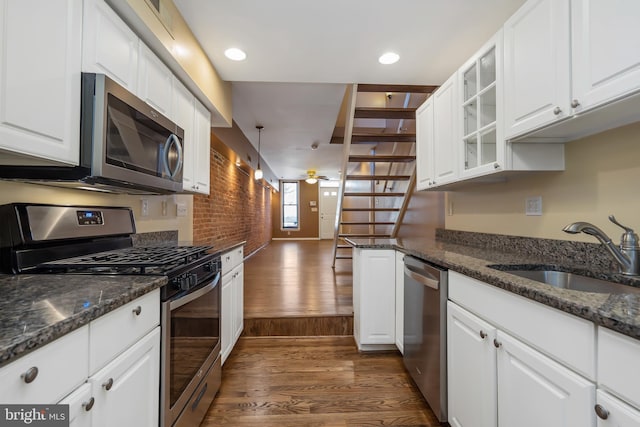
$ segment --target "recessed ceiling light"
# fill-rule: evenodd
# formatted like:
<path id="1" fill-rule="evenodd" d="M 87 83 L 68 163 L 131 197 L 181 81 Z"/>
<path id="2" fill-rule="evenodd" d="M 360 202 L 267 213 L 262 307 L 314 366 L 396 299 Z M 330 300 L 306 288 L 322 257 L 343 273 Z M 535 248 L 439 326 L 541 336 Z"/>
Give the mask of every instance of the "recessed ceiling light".
<path id="1" fill-rule="evenodd" d="M 396 63 L 399 59 L 399 55 L 393 52 L 387 52 L 380 56 L 378 60 L 381 64 L 388 65 Z"/>
<path id="2" fill-rule="evenodd" d="M 224 55 L 228 58 L 235 61 L 241 61 L 246 59 L 246 53 L 240 49 L 236 48 L 230 48 L 226 50 L 225 49 Z"/>

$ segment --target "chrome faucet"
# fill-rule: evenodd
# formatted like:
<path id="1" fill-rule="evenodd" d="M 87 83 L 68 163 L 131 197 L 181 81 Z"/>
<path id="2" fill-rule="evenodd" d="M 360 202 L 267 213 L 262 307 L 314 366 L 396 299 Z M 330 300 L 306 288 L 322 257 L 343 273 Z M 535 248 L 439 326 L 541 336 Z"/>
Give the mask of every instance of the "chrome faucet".
<path id="1" fill-rule="evenodd" d="M 608 218 L 613 223 L 625 230 L 621 237 L 621 242 L 619 247 L 613 244 L 610 238 L 600 229 L 594 225 L 586 222 L 575 222 L 564 227 L 562 230 L 568 233 L 575 234 L 582 232 L 596 237 L 613 257 L 619 266 L 621 273 L 625 275 L 636 276 L 640 275 L 640 248 L 638 235 L 634 231 L 634 230 L 619 223 L 612 214 Z"/>

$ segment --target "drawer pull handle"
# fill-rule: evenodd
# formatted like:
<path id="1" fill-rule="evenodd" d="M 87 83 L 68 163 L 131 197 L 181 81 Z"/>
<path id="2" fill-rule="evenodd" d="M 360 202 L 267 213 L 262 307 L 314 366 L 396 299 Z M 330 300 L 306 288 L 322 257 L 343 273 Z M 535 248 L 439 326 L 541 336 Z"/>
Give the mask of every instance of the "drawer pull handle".
<path id="1" fill-rule="evenodd" d="M 571 107 L 573 108 L 577 108 L 580 104 L 580 103 L 577 99 L 573 99 L 571 103 Z"/>
<path id="2" fill-rule="evenodd" d="M 91 397 L 89 401 L 88 402 L 84 402 L 83 401 L 82 406 L 86 412 L 90 411 L 94 405 L 95 401 L 94 397 Z"/>
<path id="3" fill-rule="evenodd" d="M 137 306 L 136 308 L 131 311 L 137 316 L 139 316 L 140 315 L 142 310 L 141 306 Z"/>
<path id="4" fill-rule="evenodd" d="M 113 378 L 109 378 L 107 381 L 102 384 L 102 386 L 105 390 L 109 391 L 112 388 L 113 384 Z"/>
<path id="5" fill-rule="evenodd" d="M 25 373 L 21 374 L 21 378 L 25 381 L 24 382 L 28 384 L 34 381 L 38 375 L 39 371 L 37 367 L 33 366 L 34 367 L 29 368 Z"/>
<path id="6" fill-rule="evenodd" d="M 553 111 L 553 114 L 556 115 L 560 115 L 562 111 L 563 110 L 559 107 L 555 107 Z"/>
<path id="7" fill-rule="evenodd" d="M 606 409 L 599 404 L 596 404 L 594 408 L 596 413 L 598 417 L 604 420 L 608 419 L 609 413 Z"/>
<path id="8" fill-rule="evenodd" d="M 485 331 L 480 330 L 479 334 L 482 339 L 485 339 L 487 337 L 487 333 L 483 332 Z"/>
<path id="9" fill-rule="evenodd" d="M 501 343 L 496 339 L 493 340 L 494 345 L 496 348 L 500 348 L 502 345 L 502 343 Z"/>

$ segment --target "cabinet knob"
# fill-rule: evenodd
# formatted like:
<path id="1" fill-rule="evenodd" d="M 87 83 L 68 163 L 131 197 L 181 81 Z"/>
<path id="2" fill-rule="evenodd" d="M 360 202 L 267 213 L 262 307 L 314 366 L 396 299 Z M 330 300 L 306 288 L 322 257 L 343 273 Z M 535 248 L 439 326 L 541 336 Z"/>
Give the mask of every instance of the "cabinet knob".
<path id="1" fill-rule="evenodd" d="M 27 371 L 22 374 L 21 375 L 22 380 L 23 379 L 25 383 L 29 384 L 35 380 L 37 376 L 39 371 L 37 367 L 34 366 L 30 368 Z"/>
<path id="2" fill-rule="evenodd" d="M 113 379 L 114 378 L 109 378 L 107 381 L 102 384 L 102 386 L 105 390 L 109 391 L 112 387 L 114 382 Z"/>
<path id="3" fill-rule="evenodd" d="M 606 409 L 599 404 L 596 404 L 594 408 L 596 413 L 598 417 L 604 420 L 608 419 L 609 413 Z"/>
<path id="4" fill-rule="evenodd" d="M 502 342 L 501 344 L 496 338 L 495 340 L 494 338 L 493 343 L 496 348 L 500 348 L 502 346 Z"/>
<path id="5" fill-rule="evenodd" d="M 571 103 L 571 107 L 573 108 L 577 108 L 580 104 L 580 103 L 577 99 L 573 99 Z"/>
<path id="6" fill-rule="evenodd" d="M 139 316 L 140 315 L 142 310 L 141 306 L 137 306 L 136 308 L 132 310 L 132 314 L 133 313 L 137 316 Z"/>
<path id="7" fill-rule="evenodd" d="M 562 111 L 560 107 L 555 107 L 553 111 L 554 115 L 559 115 Z"/>
<path id="8" fill-rule="evenodd" d="M 499 163 L 495 162 L 493 166 L 494 166 L 494 169 L 499 169 L 500 167 Z"/>
<path id="9" fill-rule="evenodd" d="M 94 397 L 91 397 L 88 402 L 84 402 L 83 401 L 82 406 L 86 412 L 90 411 L 94 405 L 95 401 Z"/>
<path id="10" fill-rule="evenodd" d="M 487 337 L 487 333 L 483 332 L 485 331 L 480 330 L 479 334 L 482 339 L 485 339 Z"/>

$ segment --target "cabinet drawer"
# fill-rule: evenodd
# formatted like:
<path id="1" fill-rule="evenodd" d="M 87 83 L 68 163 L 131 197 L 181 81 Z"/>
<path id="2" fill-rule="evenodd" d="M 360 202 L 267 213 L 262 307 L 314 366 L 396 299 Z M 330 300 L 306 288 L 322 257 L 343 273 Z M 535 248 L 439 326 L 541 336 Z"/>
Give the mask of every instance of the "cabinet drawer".
<path id="1" fill-rule="evenodd" d="M 591 380 L 595 380 L 595 324 L 566 313 L 455 272 L 449 271 L 449 298 L 493 324 L 527 342 L 535 348 L 577 371 Z"/>
<path id="2" fill-rule="evenodd" d="M 243 249 L 242 245 L 222 254 L 221 259 L 222 266 L 221 267 L 221 273 L 223 276 L 228 273 L 235 268 L 239 264 L 243 263 L 244 258 Z"/>
<path id="3" fill-rule="evenodd" d="M 103 367 L 116 356 L 132 345 L 159 324 L 160 313 L 159 288 L 97 319 L 90 324 L 89 365 L 89 371 L 90 375 Z"/>
<path id="4" fill-rule="evenodd" d="M 21 358 L 0 369 L 0 401 L 4 404 L 51 404 L 59 401 L 86 380 L 88 369 L 88 356 L 89 326 L 84 326 Z M 37 368 L 37 375 L 32 382 L 26 383 L 22 375 L 32 368 Z"/>
<path id="5" fill-rule="evenodd" d="M 640 359 L 640 341 L 605 328 L 598 326 L 598 383 L 600 387 L 605 388 L 614 394 L 629 402 L 635 406 L 640 407 L 640 371 L 637 366 Z"/>

